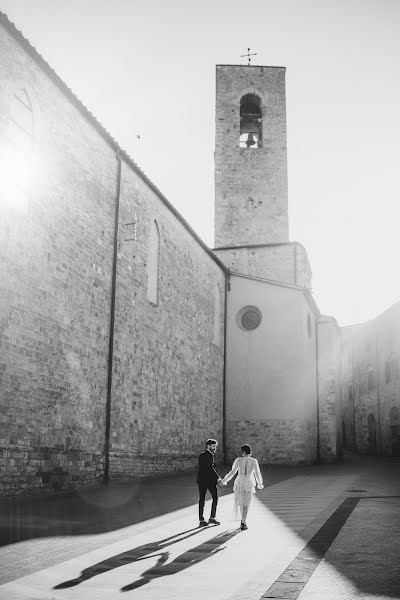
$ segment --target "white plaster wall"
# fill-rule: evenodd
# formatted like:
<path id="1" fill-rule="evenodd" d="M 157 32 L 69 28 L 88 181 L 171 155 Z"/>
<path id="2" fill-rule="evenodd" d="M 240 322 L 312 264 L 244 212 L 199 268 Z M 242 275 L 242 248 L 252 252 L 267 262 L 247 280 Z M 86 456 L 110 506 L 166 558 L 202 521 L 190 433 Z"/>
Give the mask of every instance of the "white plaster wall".
<path id="1" fill-rule="evenodd" d="M 279 286 L 256 280 L 232 275 L 227 308 L 227 420 L 232 421 L 249 420 L 256 421 L 298 419 L 316 420 L 316 363 L 315 318 L 304 295 L 298 290 Z M 257 306 L 262 314 L 262 321 L 259 327 L 252 331 L 245 331 L 238 327 L 236 320 L 237 312 L 246 305 Z M 311 317 L 311 339 L 307 331 L 307 314 Z"/>

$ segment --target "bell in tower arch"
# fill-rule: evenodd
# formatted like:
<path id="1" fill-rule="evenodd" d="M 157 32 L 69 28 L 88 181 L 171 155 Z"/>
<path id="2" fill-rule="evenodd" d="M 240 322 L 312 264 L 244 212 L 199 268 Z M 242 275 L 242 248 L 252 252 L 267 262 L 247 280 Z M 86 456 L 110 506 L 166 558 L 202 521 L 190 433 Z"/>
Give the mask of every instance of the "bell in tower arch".
<path id="1" fill-rule="evenodd" d="M 257 148 L 261 147 L 262 131 L 262 119 L 261 100 L 256 94 L 247 94 L 240 100 L 240 147 L 245 148 Z"/>

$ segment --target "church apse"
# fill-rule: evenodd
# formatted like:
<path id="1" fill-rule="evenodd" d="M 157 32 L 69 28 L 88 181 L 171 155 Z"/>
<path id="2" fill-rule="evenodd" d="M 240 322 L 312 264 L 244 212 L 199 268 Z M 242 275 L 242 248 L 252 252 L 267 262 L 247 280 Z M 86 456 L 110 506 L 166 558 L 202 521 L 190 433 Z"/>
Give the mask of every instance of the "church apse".
<path id="1" fill-rule="evenodd" d="M 301 290 L 232 274 L 227 309 L 227 416 L 226 423 L 228 460 L 234 460 L 242 443 L 249 443 L 260 463 L 279 464 L 309 464 L 317 459 L 317 393 L 316 370 L 316 316 Z"/>

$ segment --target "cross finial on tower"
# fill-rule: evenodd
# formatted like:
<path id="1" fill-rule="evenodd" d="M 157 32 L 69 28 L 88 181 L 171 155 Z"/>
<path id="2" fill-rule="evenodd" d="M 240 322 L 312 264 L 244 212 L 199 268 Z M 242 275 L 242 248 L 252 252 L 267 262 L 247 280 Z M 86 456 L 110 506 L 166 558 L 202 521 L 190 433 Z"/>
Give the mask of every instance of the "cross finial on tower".
<path id="1" fill-rule="evenodd" d="M 250 66 L 251 60 L 251 56 L 255 56 L 258 54 L 256 53 L 250 53 L 250 48 L 248 48 L 248 53 L 240 56 L 243 57 L 247 57 L 248 59 L 248 66 Z"/>

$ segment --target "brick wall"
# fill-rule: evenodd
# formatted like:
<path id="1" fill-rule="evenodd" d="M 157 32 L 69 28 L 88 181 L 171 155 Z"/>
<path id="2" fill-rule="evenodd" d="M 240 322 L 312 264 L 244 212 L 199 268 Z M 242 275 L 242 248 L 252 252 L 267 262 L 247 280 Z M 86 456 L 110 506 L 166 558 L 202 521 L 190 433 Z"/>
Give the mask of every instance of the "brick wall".
<path id="1" fill-rule="evenodd" d="M 306 250 L 303 245 L 297 242 L 294 242 L 295 248 L 296 278 L 296 284 L 302 287 L 312 288 L 312 273 Z"/>
<path id="2" fill-rule="evenodd" d="M 216 113 L 215 180 L 215 247 L 282 242 L 288 241 L 287 182 L 285 86 L 285 68 L 217 65 Z M 261 148 L 239 148 L 240 128 L 240 99 L 247 93 L 256 93 L 262 99 L 263 142 Z"/>
<path id="3" fill-rule="evenodd" d="M 191 237 L 185 228 L 158 199 L 156 195 L 129 169 L 124 168 L 120 220 L 121 227 L 117 287 L 115 372 L 113 394 L 119 400 L 112 406 L 112 475 L 129 477 L 131 473 L 130 460 L 138 465 L 139 470 L 147 471 L 145 459 L 141 468 L 137 455 L 160 454 L 156 462 L 160 471 L 166 471 L 182 462 L 182 467 L 187 465 L 189 455 L 194 465 L 207 437 L 216 437 L 221 440 L 222 431 L 224 275 L 220 268 Z M 159 229 L 159 289 L 157 306 L 147 300 L 147 275 L 149 228 L 155 219 Z M 137 217 L 137 241 L 122 241 L 131 237 L 123 224 L 131 222 L 135 213 Z M 216 341 L 214 337 L 215 302 L 219 316 L 219 332 Z"/>
<path id="4" fill-rule="evenodd" d="M 342 455 L 342 443 L 340 439 L 338 425 L 338 415 L 340 411 L 340 348 L 340 331 L 335 320 L 329 317 L 322 317 L 318 323 L 318 393 L 320 461 L 325 462 L 333 462 Z"/>
<path id="5" fill-rule="evenodd" d="M 251 444 L 252 454 L 262 464 L 300 465 L 314 463 L 316 459 L 316 422 L 309 420 L 292 419 L 287 420 L 253 421 L 249 420 L 241 421 L 227 421 L 226 425 L 227 439 L 227 461 L 232 462 L 240 453 L 240 447 L 245 443 Z"/>
<path id="6" fill-rule="evenodd" d="M 400 456 L 400 420 L 394 416 L 400 413 L 400 304 L 397 303 L 373 320 L 353 328 L 344 328 L 344 335 L 342 387 L 343 402 L 342 418 L 346 431 L 355 432 L 355 440 L 350 444 L 350 448 L 364 454 L 374 454 L 388 456 Z M 354 397 L 349 397 L 349 388 L 351 384 L 354 391 Z"/>
<path id="7" fill-rule="evenodd" d="M 285 283 L 311 288 L 311 271 L 305 249 L 301 244 L 295 242 L 265 246 L 221 249 L 216 249 L 215 253 L 231 272 L 255 277 L 259 277 Z"/>
<path id="8" fill-rule="evenodd" d="M 104 468 L 104 455 L 115 201 L 117 192 L 117 161 L 114 147 L 83 112 L 68 91 L 64 91 L 31 50 L 0 26 L 0 74 L 2 106 L 10 106 L 15 90 L 25 87 L 32 101 L 35 130 L 35 157 L 39 169 L 23 205 L 12 204 L 7 196 L 1 206 L 0 299 L 1 324 L 0 339 L 0 436 L 1 476 L 0 493 L 10 494 L 58 491 L 101 481 Z M 192 466 L 208 435 L 222 436 L 223 343 L 215 344 L 216 301 L 220 310 L 220 340 L 223 335 L 224 272 L 163 199 L 130 163 L 125 160 L 122 169 L 112 401 L 110 475 L 115 478 L 145 475 Z M 150 219 L 157 219 L 160 228 L 159 301 L 156 307 L 147 300 L 147 268 Z M 126 225 L 135 211 L 138 216 L 137 243 L 123 241 L 131 234 Z"/>
<path id="9" fill-rule="evenodd" d="M 113 207 L 116 191 L 116 162 L 112 150 L 98 139 L 98 135 L 14 40 L 0 27 L 0 77 L 3 93 L 11 103 L 14 92 L 24 87 L 32 100 L 35 129 L 35 157 L 38 163 L 38 172 L 24 205 L 9 202 L 3 196 L 0 240 L 2 240 L 0 291 L 2 326 L 0 337 L 1 349 L 1 447 L 7 458 L 3 466 L 1 490 L 17 493 L 24 490 L 52 490 L 98 479 L 102 472 L 110 302 L 113 223 Z"/>

